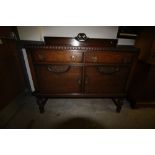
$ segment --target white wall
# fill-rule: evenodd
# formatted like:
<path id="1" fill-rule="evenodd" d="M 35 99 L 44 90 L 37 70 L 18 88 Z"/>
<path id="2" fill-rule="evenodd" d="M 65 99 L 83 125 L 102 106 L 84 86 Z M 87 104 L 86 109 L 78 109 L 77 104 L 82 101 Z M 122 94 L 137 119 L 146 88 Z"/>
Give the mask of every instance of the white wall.
<path id="1" fill-rule="evenodd" d="M 31 40 L 38 41 L 42 41 L 41 28 L 42 27 L 36 26 L 32 27 L 34 26 L 18 26 L 17 28 L 18 30 L 19 36 L 21 40 Z"/>

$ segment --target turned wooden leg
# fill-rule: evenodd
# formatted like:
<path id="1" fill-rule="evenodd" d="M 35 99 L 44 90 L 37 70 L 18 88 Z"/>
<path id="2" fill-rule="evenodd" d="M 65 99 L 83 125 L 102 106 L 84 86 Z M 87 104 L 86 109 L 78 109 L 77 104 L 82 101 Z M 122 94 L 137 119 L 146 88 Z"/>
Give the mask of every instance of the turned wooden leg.
<path id="1" fill-rule="evenodd" d="M 114 99 L 112 99 L 116 106 L 116 112 L 119 113 L 120 113 L 123 103 L 123 99 L 118 99 L 120 98 L 116 99 L 112 98 Z"/>
<path id="2" fill-rule="evenodd" d="M 47 98 L 37 98 L 37 103 L 39 107 L 40 113 L 44 113 L 45 109 L 44 111 L 44 107 L 47 101 Z"/>

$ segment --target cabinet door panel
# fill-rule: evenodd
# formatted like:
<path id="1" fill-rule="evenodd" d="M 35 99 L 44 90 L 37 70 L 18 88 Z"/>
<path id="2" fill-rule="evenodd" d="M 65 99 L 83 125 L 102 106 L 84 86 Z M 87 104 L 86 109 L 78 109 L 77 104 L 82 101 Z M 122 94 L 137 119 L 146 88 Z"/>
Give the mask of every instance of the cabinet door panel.
<path id="1" fill-rule="evenodd" d="M 38 91 L 41 93 L 57 94 L 70 93 L 80 93 L 81 91 L 81 74 L 82 70 L 81 67 L 70 66 L 66 65 L 37 65 L 35 68 L 36 73 L 37 77 L 37 81 Z"/>
<path id="2" fill-rule="evenodd" d="M 124 92 L 127 79 L 129 71 L 130 66 L 119 66 L 113 65 L 115 66 L 108 65 L 110 66 L 100 66 L 86 67 L 85 72 L 86 73 L 85 80 L 85 92 L 88 93 L 122 93 Z"/>

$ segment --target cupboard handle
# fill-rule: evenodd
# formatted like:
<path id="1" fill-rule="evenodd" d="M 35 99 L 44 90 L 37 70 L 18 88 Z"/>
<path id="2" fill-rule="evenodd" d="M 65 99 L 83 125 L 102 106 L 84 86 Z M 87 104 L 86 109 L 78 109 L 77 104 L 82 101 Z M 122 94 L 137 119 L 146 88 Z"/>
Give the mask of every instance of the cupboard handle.
<path id="1" fill-rule="evenodd" d="M 108 74 L 112 74 L 120 71 L 120 67 L 110 66 L 100 66 L 97 68 L 100 73 Z"/>
<path id="2" fill-rule="evenodd" d="M 60 73 L 64 73 L 68 71 L 69 71 L 70 67 L 69 65 L 48 65 L 47 69 L 48 69 L 49 72 Z"/>

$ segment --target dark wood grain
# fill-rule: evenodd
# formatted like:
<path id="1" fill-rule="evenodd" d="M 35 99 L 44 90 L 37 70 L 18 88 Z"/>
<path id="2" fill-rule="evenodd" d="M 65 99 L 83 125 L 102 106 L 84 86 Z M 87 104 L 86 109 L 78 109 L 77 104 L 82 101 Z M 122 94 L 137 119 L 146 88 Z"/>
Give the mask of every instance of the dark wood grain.
<path id="1" fill-rule="evenodd" d="M 0 26 L 0 37 L 3 38 L 10 38 L 11 37 L 12 27 L 10 26 Z"/>
<path id="2" fill-rule="evenodd" d="M 139 60 L 141 60 L 145 61 L 149 59 L 152 55 L 154 52 L 154 48 L 155 32 L 155 27 L 144 27 L 141 31 L 141 32 L 136 40 L 136 44 L 135 46 L 140 49 Z"/>
<path id="3" fill-rule="evenodd" d="M 24 75 L 21 60 L 20 54 L 18 49 L 16 40 L 11 38 L 10 40 L 10 34 L 12 31 L 12 27 L 0 27 L 0 35 L 2 42 L 2 44 L 0 44 L 0 109 L 6 106 L 19 94 L 24 90 L 25 86 Z"/>
<path id="4" fill-rule="evenodd" d="M 145 63 L 142 62 L 138 62 L 135 69 L 133 78 L 131 82 L 128 95 L 131 100 L 136 104 L 136 103 L 139 104 L 141 102 L 147 102 L 145 103 L 154 102 L 155 100 L 155 79 L 155 66 Z"/>
<path id="5" fill-rule="evenodd" d="M 139 57 L 138 58 L 139 60 L 134 69 L 132 81 L 131 79 L 130 82 L 128 96 L 129 100 L 134 104 L 131 105 L 138 107 L 140 107 L 140 103 L 142 102 L 151 106 L 152 108 L 152 104 L 150 104 L 150 103 L 155 101 L 155 58 L 155 27 L 144 27 L 139 35 L 139 36 L 136 41 L 136 47 L 140 49 Z"/>

